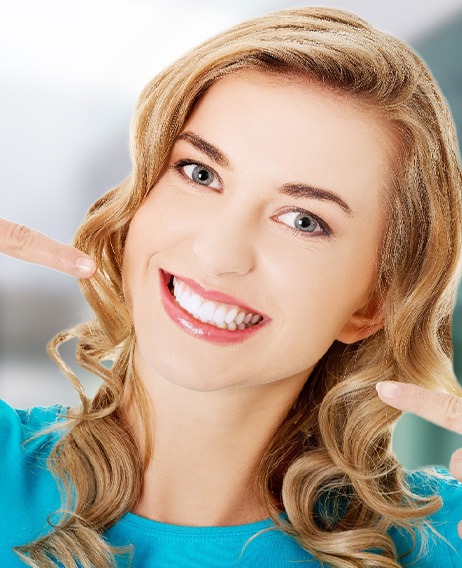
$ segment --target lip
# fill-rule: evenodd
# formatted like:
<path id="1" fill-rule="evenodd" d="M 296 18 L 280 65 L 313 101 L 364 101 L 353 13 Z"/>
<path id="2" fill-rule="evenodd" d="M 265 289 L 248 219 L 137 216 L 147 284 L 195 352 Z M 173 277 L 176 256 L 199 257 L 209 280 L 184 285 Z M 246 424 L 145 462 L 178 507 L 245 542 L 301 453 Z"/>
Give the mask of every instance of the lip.
<path id="1" fill-rule="evenodd" d="M 168 285 L 172 275 L 160 269 L 159 272 L 160 279 L 161 301 L 165 310 L 171 319 L 185 331 L 195 337 L 219 344 L 229 344 L 241 342 L 253 335 L 266 325 L 271 319 L 256 311 L 251 312 L 261 315 L 264 318 L 256 325 L 246 329 L 233 331 L 217 327 L 197 320 L 177 303 L 171 294 Z M 235 305 L 242 308 L 247 311 L 251 311 L 253 309 L 225 294 L 210 291 L 200 286 L 192 280 L 183 278 L 179 276 L 178 278 L 183 281 L 205 298 Z M 194 287 L 189 283 L 193 281 Z"/>

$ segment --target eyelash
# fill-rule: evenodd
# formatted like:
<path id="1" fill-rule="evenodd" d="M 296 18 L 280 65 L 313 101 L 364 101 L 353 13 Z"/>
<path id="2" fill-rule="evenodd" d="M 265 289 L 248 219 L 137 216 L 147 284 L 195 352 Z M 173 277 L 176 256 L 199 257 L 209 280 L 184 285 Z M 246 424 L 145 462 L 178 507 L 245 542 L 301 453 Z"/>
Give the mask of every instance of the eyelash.
<path id="1" fill-rule="evenodd" d="M 185 178 L 188 183 L 192 183 L 193 185 L 198 186 L 204 188 L 210 187 L 196 182 L 186 174 L 183 170 L 184 166 L 190 165 L 194 165 L 199 166 L 212 173 L 214 177 L 222 183 L 222 181 L 218 175 L 214 170 L 202 163 L 195 160 L 180 160 L 174 164 L 173 168 L 178 171 L 183 178 Z M 210 188 L 215 191 L 215 188 Z"/>
<path id="2" fill-rule="evenodd" d="M 328 225 L 321 219 L 312 213 L 304 209 L 296 208 L 289 208 L 289 209 L 278 215 L 278 217 L 285 214 L 290 213 L 299 213 L 306 217 L 310 217 L 316 221 L 323 233 L 324 234 L 314 234 L 313 236 L 314 231 L 305 231 L 299 230 L 284 223 L 289 230 L 296 236 L 304 238 L 311 236 L 322 237 L 327 237 L 332 236 L 332 231 Z"/>
<path id="3" fill-rule="evenodd" d="M 213 174 L 213 176 L 221 182 L 221 180 L 217 173 L 211 168 L 196 160 L 180 160 L 173 165 L 173 169 L 177 171 L 189 183 L 203 188 L 207 188 L 210 186 L 203 185 L 195 181 L 186 174 L 183 169 L 185 165 L 193 165 L 200 166 Z M 291 208 L 278 215 L 279 216 L 289 213 L 300 213 L 312 218 L 316 221 L 323 232 L 323 235 L 315 235 L 319 237 L 327 237 L 332 235 L 332 231 L 328 225 L 323 220 L 307 210 L 299 208 Z M 285 226 L 296 236 L 304 238 L 312 235 L 312 232 L 302 231 L 288 225 Z M 215 187 L 210 189 L 216 191 Z"/>

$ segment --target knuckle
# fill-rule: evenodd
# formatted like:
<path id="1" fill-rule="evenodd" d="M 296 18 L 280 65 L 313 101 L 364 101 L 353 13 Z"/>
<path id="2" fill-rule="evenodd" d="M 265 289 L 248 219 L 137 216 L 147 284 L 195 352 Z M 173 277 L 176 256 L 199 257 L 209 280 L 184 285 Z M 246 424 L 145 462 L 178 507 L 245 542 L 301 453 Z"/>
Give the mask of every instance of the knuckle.
<path id="1" fill-rule="evenodd" d="M 34 240 L 34 236 L 33 232 L 29 227 L 22 225 L 14 224 L 9 232 L 8 239 L 9 246 L 13 253 L 20 254 L 28 250 L 32 247 Z"/>
<path id="2" fill-rule="evenodd" d="M 450 395 L 447 399 L 445 403 L 445 415 L 446 423 L 450 426 L 462 423 L 462 398 Z"/>

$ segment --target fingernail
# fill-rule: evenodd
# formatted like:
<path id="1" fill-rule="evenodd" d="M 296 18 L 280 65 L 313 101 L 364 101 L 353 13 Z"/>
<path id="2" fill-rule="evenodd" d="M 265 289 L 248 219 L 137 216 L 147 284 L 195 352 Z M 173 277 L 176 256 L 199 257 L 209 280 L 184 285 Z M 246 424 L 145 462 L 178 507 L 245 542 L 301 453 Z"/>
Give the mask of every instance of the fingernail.
<path id="1" fill-rule="evenodd" d="M 82 257 L 79 257 L 75 262 L 75 268 L 82 273 L 87 274 L 93 273 L 96 267 L 95 262 L 90 259 Z"/>
<path id="2" fill-rule="evenodd" d="M 402 391 L 401 386 L 395 383 L 387 381 L 381 381 L 376 384 L 376 389 L 379 394 L 387 398 L 396 398 L 401 395 Z"/>

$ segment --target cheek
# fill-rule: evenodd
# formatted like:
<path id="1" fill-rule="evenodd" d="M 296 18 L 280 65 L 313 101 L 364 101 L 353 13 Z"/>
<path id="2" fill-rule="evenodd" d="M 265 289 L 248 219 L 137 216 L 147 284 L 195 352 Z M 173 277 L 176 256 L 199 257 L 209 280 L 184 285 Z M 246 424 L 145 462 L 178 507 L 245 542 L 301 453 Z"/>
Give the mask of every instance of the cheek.
<path id="1" fill-rule="evenodd" d="M 137 211 L 130 223 L 125 244 L 123 267 L 123 273 L 129 277 L 135 270 L 146 269 L 151 256 L 163 250 L 168 249 L 181 224 L 181 215 L 175 214 L 178 210 L 168 197 L 166 192 L 162 192 L 160 187 L 154 186 L 149 195 Z"/>
<path id="2" fill-rule="evenodd" d="M 149 264 L 153 257 L 165 250 L 170 251 L 177 243 L 182 230 L 184 231 L 183 215 L 178 215 L 178 209 L 172 201 L 171 192 L 162 191 L 162 184 L 158 184 L 151 192 L 132 218 L 126 238 L 122 268 L 122 274 L 123 290 L 127 305 L 133 319 L 138 299 L 141 299 L 143 286 L 152 276 Z M 143 312 L 139 308 L 137 312 Z"/>
<path id="3" fill-rule="evenodd" d="M 182 235 L 187 234 L 193 224 L 193 220 L 199 217 L 200 209 L 195 211 L 192 203 L 179 193 L 167 180 L 161 179 L 153 188 L 133 219 L 135 237 L 139 246 L 147 251 L 160 252 L 170 249 L 177 244 Z M 196 201 L 201 204 L 200 200 Z"/>
<path id="4" fill-rule="evenodd" d="M 298 262 L 296 266 L 287 266 L 285 270 L 280 272 L 281 278 L 278 284 L 280 291 L 278 295 L 282 298 L 285 306 L 284 312 L 302 334 L 312 339 L 317 338 L 329 347 L 350 316 L 366 304 L 374 283 L 376 254 L 375 247 L 363 246 L 357 243 L 343 246 L 334 244 L 330 250 L 325 249 L 309 255 L 302 263 Z"/>
<path id="5" fill-rule="evenodd" d="M 137 291 L 140 279 L 147 267 L 148 257 L 148 243 L 151 242 L 147 234 L 147 229 L 145 221 L 144 209 L 143 206 L 137 211 L 130 224 L 125 243 L 122 267 L 122 283 L 123 291 L 127 306 L 133 318 L 133 301 L 137 296 Z"/>

